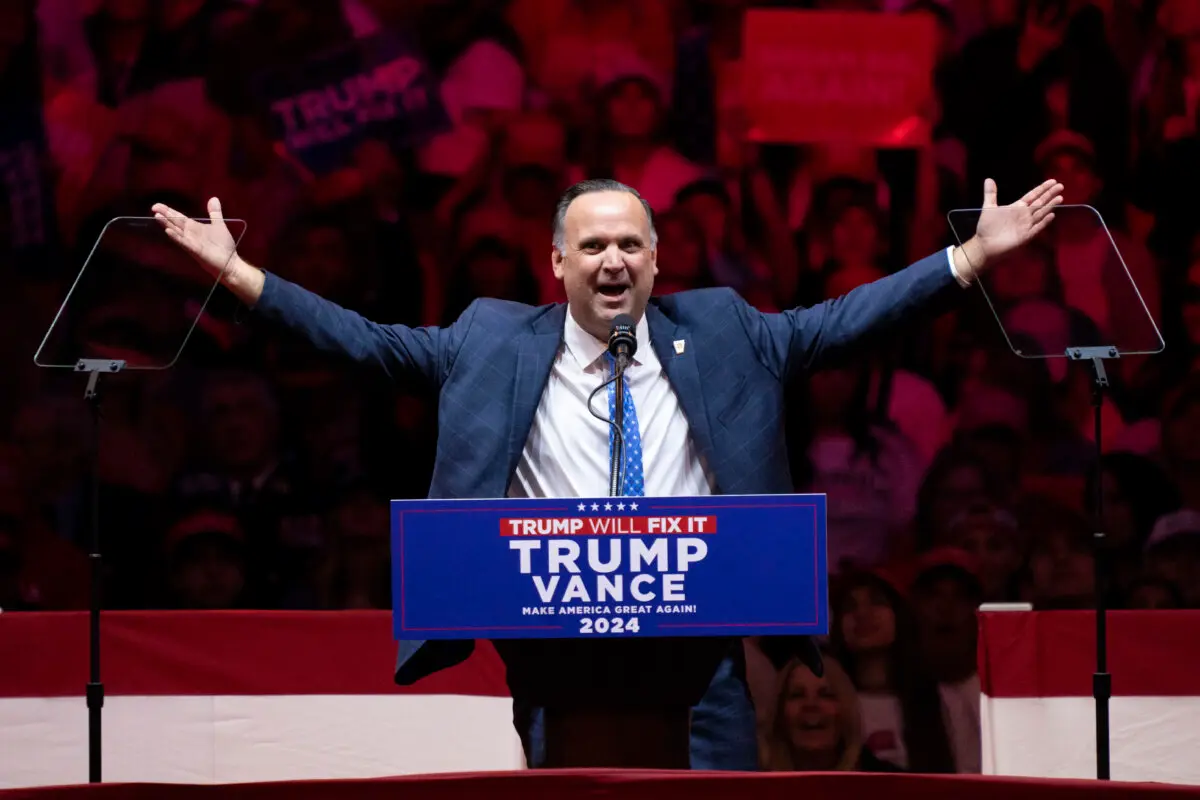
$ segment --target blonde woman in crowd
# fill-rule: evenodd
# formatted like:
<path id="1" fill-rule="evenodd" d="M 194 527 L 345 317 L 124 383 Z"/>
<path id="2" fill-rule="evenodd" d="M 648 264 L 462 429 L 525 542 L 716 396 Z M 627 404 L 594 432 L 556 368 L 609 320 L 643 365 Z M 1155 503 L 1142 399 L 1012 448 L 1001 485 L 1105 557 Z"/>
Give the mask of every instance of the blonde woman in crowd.
<path id="1" fill-rule="evenodd" d="M 773 715 L 761 733 L 760 758 L 762 769 L 769 771 L 818 771 L 897 772 L 902 771 L 895 765 L 877 758 L 864 746 L 857 694 L 849 677 L 835 658 L 827 653 L 823 655 L 825 673 L 819 678 L 800 659 L 791 659 L 779 673 Z"/>

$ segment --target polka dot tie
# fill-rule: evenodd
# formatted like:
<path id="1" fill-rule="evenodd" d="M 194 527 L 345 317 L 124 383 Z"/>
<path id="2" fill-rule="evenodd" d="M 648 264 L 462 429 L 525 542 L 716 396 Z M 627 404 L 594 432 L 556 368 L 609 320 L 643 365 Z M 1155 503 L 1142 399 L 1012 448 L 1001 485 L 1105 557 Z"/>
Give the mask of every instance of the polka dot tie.
<path id="1" fill-rule="evenodd" d="M 625 459 L 623 479 L 620 488 L 620 495 L 625 496 L 644 496 L 644 485 L 642 451 L 638 421 L 628 381 L 624 381 L 623 401 L 623 433 L 625 448 Z M 616 381 L 608 384 L 609 418 L 615 420 L 616 410 Z M 613 448 L 617 446 L 616 430 L 610 425 L 610 464 L 613 452 Z M 606 354 L 610 367 L 610 374 L 615 371 L 616 362 L 612 354 Z"/>

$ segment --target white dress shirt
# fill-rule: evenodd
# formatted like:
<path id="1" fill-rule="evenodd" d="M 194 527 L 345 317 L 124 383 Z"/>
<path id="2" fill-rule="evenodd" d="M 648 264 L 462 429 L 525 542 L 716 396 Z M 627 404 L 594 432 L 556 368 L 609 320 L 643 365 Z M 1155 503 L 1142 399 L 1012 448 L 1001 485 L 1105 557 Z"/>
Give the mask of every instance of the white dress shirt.
<path id="1" fill-rule="evenodd" d="M 582 329 L 567 309 L 564 336 L 507 494 L 511 497 L 599 497 L 608 496 L 610 459 L 609 438 L 611 426 L 588 411 L 588 396 L 610 376 L 606 354 L 607 345 Z M 645 314 L 636 326 L 637 350 L 625 376 L 632 395 L 642 442 L 643 475 L 646 496 L 700 496 L 714 493 L 715 480 L 691 439 L 688 422 L 665 372 L 651 345 Z M 591 407 L 605 419 L 609 419 L 607 386 L 594 397 Z M 961 285 L 967 285 L 953 265 L 952 248 L 945 249 L 950 270 Z"/>
<path id="2" fill-rule="evenodd" d="M 508 492 L 510 497 L 602 497 L 608 495 L 610 455 L 609 440 L 611 426 L 587 411 L 588 396 L 610 376 L 605 344 L 582 329 L 568 310 L 563 338 Z M 645 495 L 650 496 L 698 496 L 711 494 L 715 484 L 691 438 L 688 422 L 665 372 L 651 345 L 645 314 L 636 326 L 637 350 L 624 376 L 632 396 L 641 434 Z M 604 419 L 609 418 L 608 386 L 596 393 L 591 406 Z"/>

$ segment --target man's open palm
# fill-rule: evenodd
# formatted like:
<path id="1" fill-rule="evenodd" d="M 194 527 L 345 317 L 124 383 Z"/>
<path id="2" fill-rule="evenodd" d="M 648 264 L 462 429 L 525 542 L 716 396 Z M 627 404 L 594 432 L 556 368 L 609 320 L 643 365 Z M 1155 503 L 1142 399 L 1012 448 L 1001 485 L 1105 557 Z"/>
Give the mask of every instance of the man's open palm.
<path id="1" fill-rule="evenodd" d="M 998 207 L 996 183 L 990 178 L 985 181 L 983 207 L 977 227 L 975 237 L 987 258 L 995 258 L 1022 246 L 1041 233 L 1054 218 L 1054 210 L 1062 201 L 1063 185 L 1052 179 L 1048 180 L 1031 190 L 1013 204 Z"/>
<path id="2" fill-rule="evenodd" d="M 178 243 L 208 270 L 214 277 L 221 278 L 236 252 L 236 244 L 224 221 L 220 202 L 216 197 L 208 201 L 208 210 L 211 221 L 207 223 L 191 219 L 161 203 L 153 205 L 151 210 L 164 229 L 169 238 Z"/>

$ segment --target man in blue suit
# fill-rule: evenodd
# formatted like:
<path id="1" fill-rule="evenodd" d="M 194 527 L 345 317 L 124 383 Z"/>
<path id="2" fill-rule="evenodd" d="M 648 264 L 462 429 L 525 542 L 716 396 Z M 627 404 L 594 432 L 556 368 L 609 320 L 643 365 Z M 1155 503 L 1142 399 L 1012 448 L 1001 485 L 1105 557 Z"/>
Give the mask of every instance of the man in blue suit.
<path id="1" fill-rule="evenodd" d="M 256 313 L 306 337 L 316 347 L 397 378 L 415 374 L 439 392 L 439 435 L 430 498 L 608 495 L 610 437 L 607 408 L 592 414 L 588 399 L 610 372 L 606 348 L 613 318 L 626 313 L 635 319 L 638 347 L 627 374 L 624 408 L 629 452 L 638 462 L 627 471 L 623 494 L 660 495 L 787 493 L 793 491 L 784 438 L 784 388 L 790 376 L 839 360 L 867 339 L 935 306 L 972 282 L 999 256 L 1027 242 L 1051 221 L 1064 187 L 1051 179 L 1004 208 L 997 205 L 995 183 L 985 182 L 983 214 L 975 236 L 965 244 L 929 256 L 902 271 L 817 306 L 770 314 L 755 310 L 730 289 L 705 289 L 652 298 L 658 242 L 649 207 L 635 190 L 611 180 L 584 181 L 565 192 L 554 219 L 551 267 L 565 287 L 568 303 L 535 307 L 489 299 L 477 300 L 448 328 L 415 328 L 375 323 L 240 259 L 216 198 L 209 201 L 210 224 L 190 220 L 160 203 L 151 209 L 167 233 Z M 730 640 L 727 652 L 690 717 L 692 768 L 754 770 L 757 766 L 754 712 L 744 680 L 738 640 Z M 467 658 L 474 642 L 401 642 L 396 679 L 406 684 Z M 545 738 L 539 713 L 513 689 L 517 720 L 531 767 L 544 763 Z"/>

